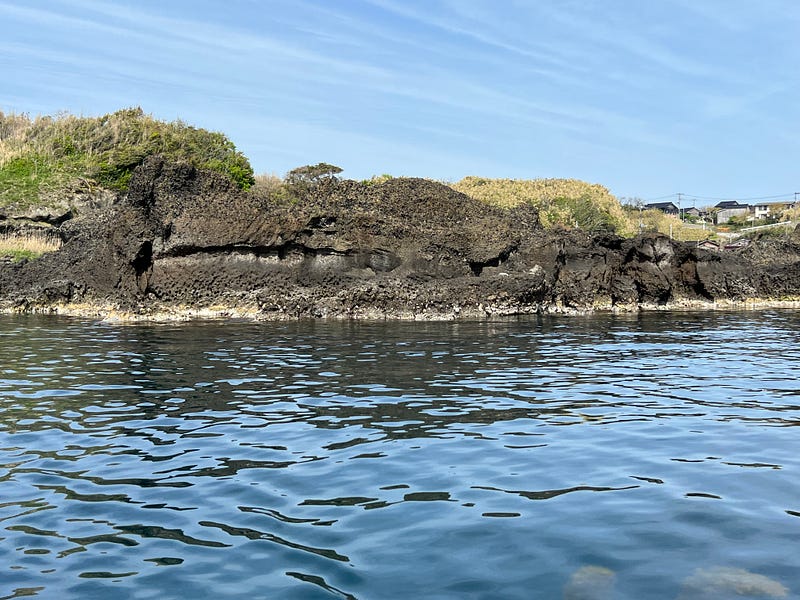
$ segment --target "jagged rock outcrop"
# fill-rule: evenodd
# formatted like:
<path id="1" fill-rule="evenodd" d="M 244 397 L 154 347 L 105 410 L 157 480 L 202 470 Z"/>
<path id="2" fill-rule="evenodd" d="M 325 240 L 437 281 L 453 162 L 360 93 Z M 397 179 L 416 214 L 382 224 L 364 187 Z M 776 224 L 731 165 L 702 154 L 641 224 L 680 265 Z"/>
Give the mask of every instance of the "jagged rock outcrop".
<path id="1" fill-rule="evenodd" d="M 236 308 L 269 318 L 314 317 L 444 317 L 526 313 L 549 309 L 660 305 L 682 300 L 800 296 L 800 244 L 790 240 L 771 258 L 768 250 L 721 254 L 700 250 L 654 234 L 626 240 L 612 235 L 593 236 L 577 231 L 543 231 L 534 208 L 501 209 L 481 203 L 438 183 L 417 179 L 394 179 L 378 185 L 330 181 L 301 202 L 272 203 L 240 191 L 223 176 L 152 157 L 135 172 L 127 196 L 107 208 L 66 221 L 60 228 L 64 243 L 62 249 L 31 262 L 0 264 L 0 303 L 7 309 L 32 309 L 70 303 L 111 306 L 142 314 L 198 308 Z"/>
<path id="2" fill-rule="evenodd" d="M 85 180 L 79 179 L 73 184 L 50 194 L 43 203 L 21 206 L 16 205 L 0 206 L 0 231 L 56 227 L 75 217 L 110 208 L 114 204 L 116 196 L 113 192 L 98 187 Z"/>

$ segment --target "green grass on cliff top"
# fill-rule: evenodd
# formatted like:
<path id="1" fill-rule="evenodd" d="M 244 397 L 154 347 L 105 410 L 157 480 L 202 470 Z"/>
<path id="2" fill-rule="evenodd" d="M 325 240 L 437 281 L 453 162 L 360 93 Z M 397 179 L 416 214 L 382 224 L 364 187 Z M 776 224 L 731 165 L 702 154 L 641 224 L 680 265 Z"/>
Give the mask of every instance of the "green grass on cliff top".
<path id="1" fill-rule="evenodd" d="M 79 117 L 67 114 L 32 118 L 22 115 L 0 113 L 0 206 L 16 205 L 22 207 L 45 203 L 50 196 L 66 189 L 84 189 L 96 186 L 121 191 L 127 190 L 132 172 L 149 155 L 160 154 L 169 159 L 187 161 L 197 167 L 224 173 L 242 188 L 247 190 L 254 182 L 254 174 L 247 158 L 222 134 L 190 126 L 180 121 L 164 122 L 147 115 L 139 108 L 130 108 L 99 117 Z"/>

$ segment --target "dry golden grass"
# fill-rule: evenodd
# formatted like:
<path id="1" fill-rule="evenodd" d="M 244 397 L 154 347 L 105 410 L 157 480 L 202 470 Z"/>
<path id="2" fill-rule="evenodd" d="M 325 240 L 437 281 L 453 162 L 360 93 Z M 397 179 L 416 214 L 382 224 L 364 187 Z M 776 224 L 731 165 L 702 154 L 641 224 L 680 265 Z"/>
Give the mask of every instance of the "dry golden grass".
<path id="1" fill-rule="evenodd" d="M 275 174 L 264 173 L 255 175 L 253 185 L 250 189 L 253 194 L 262 197 L 269 197 L 281 188 L 284 184 L 283 179 Z"/>
<path id="2" fill-rule="evenodd" d="M 700 225 L 694 225 L 681 221 L 678 217 L 666 214 L 659 210 L 653 209 L 639 211 L 629 208 L 626 212 L 636 231 L 647 232 L 657 232 L 667 235 L 671 234 L 674 239 L 681 241 L 699 241 L 712 238 L 716 231 L 710 226 L 705 229 Z"/>
<path id="3" fill-rule="evenodd" d="M 32 127 L 32 122 L 26 115 L 10 114 L 5 114 L 0 111 L 0 165 L 4 164 L 10 160 L 18 156 L 24 144 L 27 131 Z"/>
<path id="4" fill-rule="evenodd" d="M 457 190 L 479 200 L 503 207 L 513 207 L 523 203 L 531 203 L 539 210 L 541 222 L 546 227 L 579 227 L 590 230 L 598 228 L 609 228 L 622 235 L 630 235 L 634 233 L 633 227 L 617 199 L 603 186 L 573 179 L 543 179 L 527 180 L 493 179 L 474 177 L 467 177 L 450 186 Z"/>
<path id="5" fill-rule="evenodd" d="M 673 237 L 680 241 L 700 241 L 712 238 L 715 232 L 709 228 L 704 230 L 702 227 L 689 227 L 680 223 L 680 220 L 677 229 L 673 229 Z M 669 233 L 667 230 L 665 233 Z"/>
<path id="6" fill-rule="evenodd" d="M 795 208 L 787 209 L 783 210 L 780 216 L 781 220 L 786 221 L 796 221 L 800 220 L 800 206 Z"/>
<path id="7" fill-rule="evenodd" d="M 61 247 L 61 240 L 51 232 L 47 231 L 39 232 L 29 231 L 22 233 L 12 232 L 10 233 L 0 234 L 0 256 L 9 256 L 17 260 L 24 258 L 32 259 L 40 256 L 46 253 L 56 251 Z"/>

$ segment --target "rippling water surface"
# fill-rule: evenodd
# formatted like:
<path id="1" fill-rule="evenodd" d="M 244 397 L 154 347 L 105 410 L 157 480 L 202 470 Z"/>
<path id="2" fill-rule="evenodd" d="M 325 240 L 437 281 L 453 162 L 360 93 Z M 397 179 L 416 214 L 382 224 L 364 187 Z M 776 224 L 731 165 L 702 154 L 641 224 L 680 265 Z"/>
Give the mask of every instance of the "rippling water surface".
<path id="1" fill-rule="evenodd" d="M 0 317 L 0 597 L 117 598 L 666 598 L 713 597 L 691 587 L 700 578 L 734 578 L 756 591 L 789 598 L 800 592 L 800 369 L 800 313 L 767 311 L 742 313 L 666 313 L 474 323 L 208 323 L 128 326 L 48 317 Z"/>

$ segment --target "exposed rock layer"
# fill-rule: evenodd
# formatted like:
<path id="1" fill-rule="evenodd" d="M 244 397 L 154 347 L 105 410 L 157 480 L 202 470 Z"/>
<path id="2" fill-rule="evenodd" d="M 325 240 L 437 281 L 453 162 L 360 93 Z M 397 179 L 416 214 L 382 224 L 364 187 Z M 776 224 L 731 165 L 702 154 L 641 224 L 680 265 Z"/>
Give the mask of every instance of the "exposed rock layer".
<path id="1" fill-rule="evenodd" d="M 443 185 L 421 179 L 396 179 L 377 185 L 332 181 L 301 202 L 276 205 L 240 191 L 221 176 L 151 157 L 135 174 L 127 196 L 117 203 L 67 221 L 59 227 L 64 241 L 62 249 L 31 262 L 0 264 L 0 302 L 4 308 L 33 309 L 72 303 L 114 306 L 141 314 L 225 306 L 270 318 L 303 317 L 446 317 L 528 313 L 542 310 L 651 305 L 698 300 L 800 297 L 800 239 L 754 245 L 742 252 L 719 253 L 698 249 L 654 233 L 627 240 L 615 236 L 541 230 L 534 208 L 498 209 L 471 199 Z"/>

